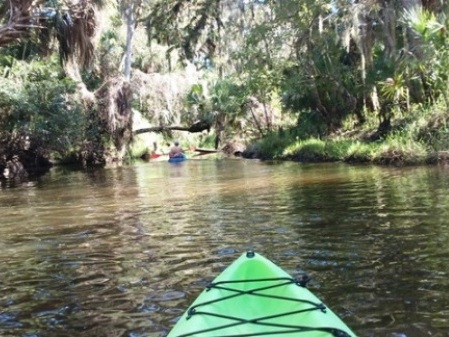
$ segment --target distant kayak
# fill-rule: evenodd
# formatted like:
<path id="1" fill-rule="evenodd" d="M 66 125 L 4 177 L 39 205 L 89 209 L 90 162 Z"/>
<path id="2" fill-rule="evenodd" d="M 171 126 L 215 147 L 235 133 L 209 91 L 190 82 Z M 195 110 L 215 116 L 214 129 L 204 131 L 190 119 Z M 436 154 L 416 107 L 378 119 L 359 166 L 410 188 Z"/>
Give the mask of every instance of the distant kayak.
<path id="1" fill-rule="evenodd" d="M 270 336 L 307 337 L 352 337 L 356 336 L 344 322 L 328 308 L 311 292 L 305 287 L 309 278 L 294 279 L 289 274 L 269 260 L 260 255 L 253 252 L 248 252 L 242 255 L 229 266 L 202 292 L 178 321 L 168 335 L 168 337 L 185 337 L 189 336 L 202 337 Z"/>
<path id="2" fill-rule="evenodd" d="M 183 154 L 180 155 L 175 157 L 170 157 L 168 160 L 169 163 L 177 163 L 185 161 L 187 159 L 185 155 Z"/>

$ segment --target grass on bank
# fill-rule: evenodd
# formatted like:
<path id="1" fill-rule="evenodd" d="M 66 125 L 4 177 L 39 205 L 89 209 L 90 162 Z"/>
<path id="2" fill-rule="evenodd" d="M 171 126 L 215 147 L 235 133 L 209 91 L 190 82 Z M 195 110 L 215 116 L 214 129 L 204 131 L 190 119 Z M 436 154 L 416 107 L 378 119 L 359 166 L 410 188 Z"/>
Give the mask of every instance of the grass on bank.
<path id="1" fill-rule="evenodd" d="M 260 158 L 268 159 L 291 160 L 305 162 L 324 162 L 339 161 L 355 163 L 368 163 L 402 165 L 411 165 L 429 162 L 432 152 L 428 150 L 427 146 L 419 142 L 410 139 L 404 138 L 400 135 L 394 135 L 381 142 L 364 142 L 359 140 L 343 139 L 330 139 L 324 140 L 315 138 L 311 138 L 306 140 L 294 140 L 290 143 L 285 139 L 279 140 L 275 143 L 266 139 L 261 140 L 256 146 Z"/>
<path id="2" fill-rule="evenodd" d="M 441 157 L 441 153 L 449 153 L 449 133 L 447 109 L 440 106 L 435 106 L 430 109 L 417 109 L 403 118 L 394 120 L 392 128 L 388 134 L 376 140 L 361 136 L 376 130 L 352 130 L 339 136 L 327 137 L 309 137 L 302 139 L 296 128 L 286 131 L 271 133 L 251 146 L 249 150 L 256 157 L 267 159 L 292 160 L 304 162 L 321 162 L 338 161 L 356 163 L 370 163 L 386 165 L 416 165 L 436 162 Z"/>

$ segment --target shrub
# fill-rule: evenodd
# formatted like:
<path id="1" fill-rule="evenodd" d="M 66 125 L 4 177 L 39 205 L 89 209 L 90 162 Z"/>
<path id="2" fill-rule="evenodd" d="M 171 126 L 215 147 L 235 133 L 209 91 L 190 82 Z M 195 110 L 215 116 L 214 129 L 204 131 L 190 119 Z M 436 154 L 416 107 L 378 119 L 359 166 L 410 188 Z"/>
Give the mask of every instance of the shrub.
<path id="1" fill-rule="evenodd" d="M 245 152 L 245 157 L 257 157 L 263 159 L 282 159 L 285 155 L 285 150 L 292 142 L 291 136 L 287 133 L 283 133 L 271 132 L 263 138 L 258 141 L 248 148 Z"/>
<path id="2" fill-rule="evenodd" d="M 373 160 L 375 148 L 376 145 L 373 143 L 364 143 L 357 141 L 351 144 L 347 150 L 346 156 L 344 157 L 344 161 L 349 162 L 356 162 L 361 163 L 366 162 L 370 162 Z"/>
<path id="3" fill-rule="evenodd" d="M 388 137 L 386 141 L 375 150 L 373 157 L 373 162 L 382 164 L 399 165 L 397 166 L 425 163 L 428 157 L 428 151 L 425 145 L 410 138 L 402 136 L 399 134 Z"/>
<path id="4" fill-rule="evenodd" d="M 325 151 L 326 146 L 325 142 L 319 139 L 311 138 L 303 141 L 297 141 L 286 148 L 283 153 L 285 157 L 290 158 L 294 160 L 312 162 L 318 161 L 322 161 L 326 158 Z"/>
<path id="5" fill-rule="evenodd" d="M 56 154 L 59 158 L 67 155 L 82 143 L 85 131 L 86 119 L 81 105 L 75 99 L 76 84 L 64 76 L 60 71 L 54 70 L 60 68 L 57 64 L 50 62 L 33 62 L 29 64 L 23 64 L 18 61 L 16 67 L 9 78 L 0 78 L 0 108 L 1 132 L 4 138 L 20 136 L 25 136 L 33 142 L 32 146 L 41 148 Z"/>
<path id="6" fill-rule="evenodd" d="M 341 139 L 342 140 L 331 140 L 326 142 L 325 151 L 325 156 L 327 160 L 332 161 L 339 161 L 343 160 L 347 156 L 348 150 L 351 146 L 353 142 L 354 141 Z"/>

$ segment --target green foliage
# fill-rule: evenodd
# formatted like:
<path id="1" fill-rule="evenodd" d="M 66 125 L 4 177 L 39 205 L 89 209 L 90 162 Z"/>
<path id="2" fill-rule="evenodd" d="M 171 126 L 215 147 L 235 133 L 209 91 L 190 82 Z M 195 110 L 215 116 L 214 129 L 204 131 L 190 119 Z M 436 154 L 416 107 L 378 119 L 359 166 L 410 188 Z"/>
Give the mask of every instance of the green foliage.
<path id="1" fill-rule="evenodd" d="M 215 144 L 215 139 L 216 135 L 214 133 L 210 133 L 208 134 L 199 136 L 199 140 L 198 147 L 201 148 L 214 148 Z"/>
<path id="2" fill-rule="evenodd" d="M 101 37 L 97 52 L 99 63 L 99 72 L 101 77 L 109 77 L 116 76 L 120 73 L 120 69 L 117 65 L 122 62 L 123 54 L 123 47 L 122 42 L 118 33 L 116 27 L 112 27 L 103 33 Z"/>
<path id="3" fill-rule="evenodd" d="M 318 138 L 323 136 L 327 134 L 328 130 L 327 126 L 324 119 L 318 112 L 314 111 L 305 111 L 299 113 L 297 123 L 296 132 L 298 136 L 302 139 L 313 138 Z"/>
<path id="4" fill-rule="evenodd" d="M 347 162 L 353 162 L 358 163 L 371 162 L 373 161 L 376 144 L 374 143 L 367 143 L 358 141 L 354 141 L 348 148 L 346 154 L 343 159 Z"/>
<path id="5" fill-rule="evenodd" d="M 408 100 L 408 92 L 406 84 L 404 79 L 404 75 L 401 73 L 397 74 L 392 78 L 388 78 L 386 81 L 382 82 L 381 91 L 382 96 L 394 104 L 400 104 L 400 103 Z"/>
<path id="6" fill-rule="evenodd" d="M 426 97 L 434 103 L 442 96 L 447 108 L 449 105 L 449 17 L 444 13 L 439 13 L 438 15 L 420 7 L 413 9 L 406 11 L 403 18 L 403 22 L 412 29 L 417 38 L 422 42 L 417 51 L 412 51 L 411 56 L 407 58 L 408 63 L 407 68 L 410 72 L 410 76 L 420 76 L 423 80 L 423 90 Z"/>
<path id="7" fill-rule="evenodd" d="M 200 66 L 207 66 L 208 60 L 213 61 L 218 38 L 221 24 L 219 15 L 221 3 L 216 1 L 203 1 L 191 3 L 188 1 L 178 0 L 164 1 L 155 1 L 151 8 L 151 12 L 147 17 L 147 26 L 150 27 L 149 32 L 149 36 L 150 40 L 155 39 L 158 43 L 169 45 L 168 55 L 171 51 L 175 50 L 180 54 L 182 58 L 191 61 Z"/>
<path id="8" fill-rule="evenodd" d="M 427 145 L 434 151 L 447 151 L 449 147 L 449 118 L 445 104 L 439 103 L 440 104 L 435 104 L 429 107 L 421 107 L 416 113 L 415 121 L 410 121 L 408 124 L 409 128 L 414 127 L 414 139 Z"/>
<path id="9" fill-rule="evenodd" d="M 45 62 L 34 62 L 30 64 L 25 64 L 17 62 L 9 79 L 0 78 L 0 104 L 1 132 L 5 134 L 12 134 L 25 135 L 34 141 L 37 141 L 40 147 L 54 152 L 61 156 L 65 156 L 81 144 L 84 136 L 84 129 L 86 122 L 81 106 L 74 97 L 76 86 L 74 82 L 64 76 L 58 69 L 57 63 Z"/>
<path id="10" fill-rule="evenodd" d="M 349 149 L 352 144 L 352 141 L 346 140 L 330 140 L 326 141 L 315 138 L 309 138 L 309 139 L 298 141 L 287 147 L 283 154 L 288 158 L 292 158 L 296 160 L 309 162 L 324 161 L 341 161 L 347 154 Z"/>
<path id="11" fill-rule="evenodd" d="M 347 155 L 349 150 L 353 144 L 354 143 L 352 140 L 344 139 L 333 139 L 331 140 L 326 142 L 325 152 L 325 156 L 328 162 L 329 161 L 340 161 L 344 159 Z"/>
<path id="12" fill-rule="evenodd" d="M 445 35 L 445 22 L 446 16 L 442 13 L 439 18 L 434 13 L 429 11 L 425 9 L 421 6 L 417 6 L 412 8 L 405 11 L 404 15 L 404 19 L 405 23 L 409 25 L 422 38 L 424 43 L 435 43 L 439 44 L 444 43 Z"/>
<path id="13" fill-rule="evenodd" d="M 395 165 L 412 165 L 426 162 L 429 155 L 428 148 L 423 144 L 412 139 L 406 135 L 399 133 L 389 136 L 384 143 L 379 146 L 373 153 L 373 162 L 375 163 Z"/>
<path id="14" fill-rule="evenodd" d="M 323 121 L 331 128 L 339 128 L 347 115 L 355 113 L 359 106 L 356 101 L 363 96 L 363 88 L 355 66 L 344 61 L 344 57 L 348 55 L 341 45 L 337 44 L 338 38 L 332 33 L 316 36 L 308 48 L 308 52 L 304 54 L 293 63 L 286 63 L 283 72 L 283 80 L 280 84 L 284 106 L 293 112 L 297 112 L 306 110 L 315 111 L 320 114 Z"/>
<path id="15" fill-rule="evenodd" d="M 245 90 L 239 85 L 235 81 L 225 78 L 227 79 L 221 79 L 212 84 L 211 93 L 211 103 L 212 109 L 220 114 L 221 113 L 231 115 L 231 120 L 234 114 L 239 112 L 240 108 L 244 101 L 245 97 Z"/>
<path id="16" fill-rule="evenodd" d="M 421 159 L 423 150 L 446 150 L 448 145 L 447 111 L 449 104 L 449 22 L 447 14 L 407 8 L 403 19 L 399 20 L 404 7 L 387 2 L 357 2 L 321 0 L 249 1 L 208 1 L 157 0 L 142 2 L 143 7 L 136 7 L 137 24 L 133 52 L 133 108 L 142 112 L 152 125 L 189 125 L 199 120 L 210 123 L 216 132 L 200 138 L 200 143 L 209 146 L 218 138 L 251 138 L 267 135 L 254 146 L 263 158 L 292 158 L 302 160 L 335 160 L 388 162 L 387 157 L 395 158 L 395 162 L 414 162 Z M 6 46 L 0 56 L 0 118 L 3 131 L 31 134 L 47 147 L 62 154 L 77 148 L 84 138 L 101 143 L 113 139 L 102 127 L 94 109 L 87 118 L 77 101 L 75 85 L 65 77 L 54 58 L 46 63 L 38 58 L 44 50 L 50 56 L 53 48 L 40 49 L 38 34 L 30 34 L 33 38 L 25 43 Z M 115 2 L 106 14 L 93 67 L 83 70 L 81 79 L 89 90 L 98 92 L 106 79 L 119 75 L 124 52 L 126 35 L 119 7 Z M 363 138 L 347 141 L 325 138 L 356 128 L 365 130 L 376 125 L 386 125 L 381 142 L 370 144 Z M 279 96 L 282 103 L 280 108 L 295 127 L 286 131 L 270 132 L 279 128 L 281 118 L 269 111 Z M 73 55 L 91 57 L 92 45 L 87 44 Z M 45 5 L 58 10 L 62 4 L 59 0 Z M 88 37 L 87 30 L 81 29 L 80 34 L 67 36 Z"/>
<path id="17" fill-rule="evenodd" d="M 232 79 L 220 79 L 216 80 L 212 80 L 205 86 L 198 83 L 193 85 L 189 93 L 187 94 L 186 101 L 191 110 L 195 111 L 194 118 L 206 121 L 212 124 L 217 123 L 221 123 L 220 127 L 225 127 L 233 126 L 241 115 L 242 111 L 242 106 L 246 98 L 244 88 Z"/>
<path id="18" fill-rule="evenodd" d="M 251 148 L 247 151 L 254 154 L 258 157 L 264 159 L 282 159 L 285 155 L 284 153 L 286 148 L 295 140 L 290 133 L 286 133 L 270 132 L 265 136 L 250 147 Z"/>
<path id="19" fill-rule="evenodd" d="M 258 153 L 258 157 L 265 159 L 289 159 L 302 162 L 341 161 L 356 163 L 373 163 L 402 166 L 407 165 L 422 164 L 428 162 L 435 151 L 430 149 L 428 145 L 417 139 L 418 129 L 414 128 L 396 132 L 387 137 L 384 141 L 374 142 L 363 142 L 359 140 L 355 140 L 342 138 L 325 140 L 316 138 L 311 138 L 300 140 L 291 132 L 272 133 L 258 142 L 255 148 L 250 151 Z M 449 133 L 445 132 L 443 136 L 448 137 Z"/>
<path id="20" fill-rule="evenodd" d="M 449 147 L 449 129 L 446 125 L 446 127 L 442 127 L 427 133 L 427 135 L 426 136 L 422 138 L 426 144 L 430 144 L 429 145 L 435 152 L 442 151 L 447 151 Z"/>
<path id="21" fill-rule="evenodd" d="M 306 140 L 296 142 L 286 148 L 283 154 L 287 157 L 290 158 L 301 161 L 311 162 L 320 161 L 324 160 L 325 156 L 325 149 L 326 145 L 324 141 L 315 138 L 311 138 Z"/>

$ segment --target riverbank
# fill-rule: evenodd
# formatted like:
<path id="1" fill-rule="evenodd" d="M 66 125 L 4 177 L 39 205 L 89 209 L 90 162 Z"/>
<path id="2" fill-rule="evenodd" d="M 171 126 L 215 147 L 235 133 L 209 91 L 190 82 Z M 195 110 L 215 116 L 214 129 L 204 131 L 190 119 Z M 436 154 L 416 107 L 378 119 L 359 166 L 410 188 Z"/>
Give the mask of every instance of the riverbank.
<path id="1" fill-rule="evenodd" d="M 300 132 L 297 127 L 273 132 L 251 144 L 244 153 L 245 158 L 257 158 L 267 160 L 289 160 L 303 162 L 331 162 L 368 163 L 380 165 L 411 166 L 409 165 L 449 164 L 449 131 L 447 127 L 447 118 L 444 111 L 440 110 L 426 111 L 422 110 L 404 118 L 396 119 L 386 131 L 376 127 L 354 128 L 343 129 L 329 135 L 321 135 L 317 133 L 310 136 Z"/>
<path id="2" fill-rule="evenodd" d="M 248 148 L 244 155 L 247 158 L 257 158 L 265 160 L 287 160 L 312 163 L 323 162 L 370 163 L 380 165 L 389 165 L 402 166 L 417 165 L 440 164 L 449 164 L 449 151 L 434 151 L 428 150 L 423 144 L 408 142 L 403 142 L 396 140 L 386 140 L 382 142 L 373 143 L 343 139 L 328 139 L 324 140 L 315 138 L 293 142 L 284 146 L 280 146 L 275 150 L 271 148 L 267 149 L 264 143 L 268 140 L 264 140 L 253 145 Z M 272 142 L 269 146 L 273 146 Z"/>

